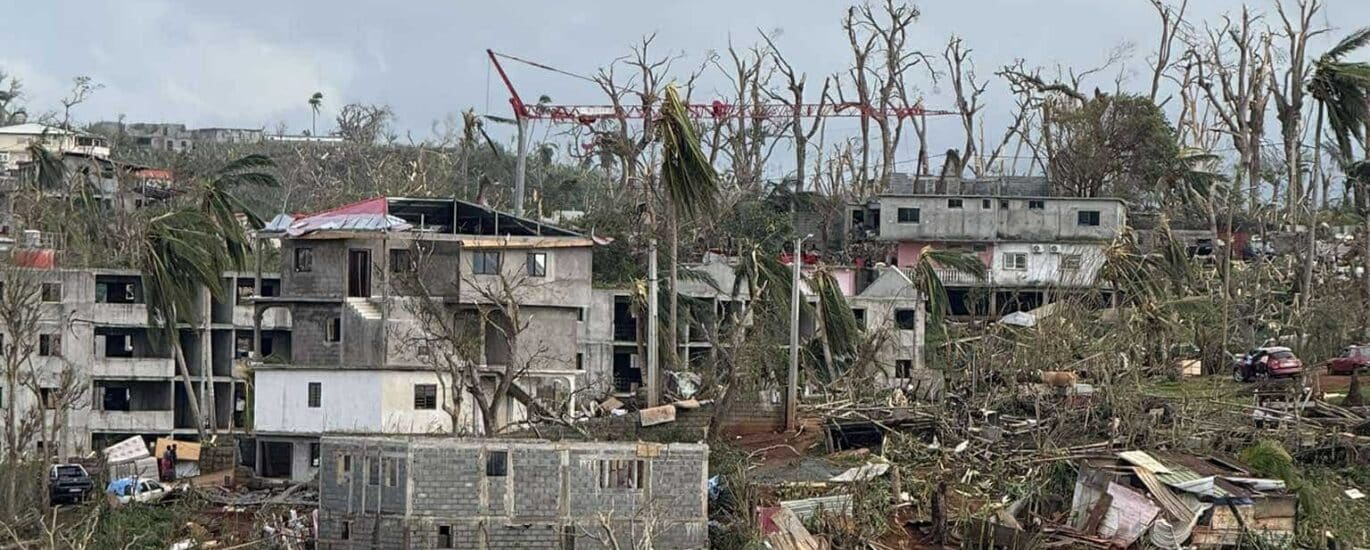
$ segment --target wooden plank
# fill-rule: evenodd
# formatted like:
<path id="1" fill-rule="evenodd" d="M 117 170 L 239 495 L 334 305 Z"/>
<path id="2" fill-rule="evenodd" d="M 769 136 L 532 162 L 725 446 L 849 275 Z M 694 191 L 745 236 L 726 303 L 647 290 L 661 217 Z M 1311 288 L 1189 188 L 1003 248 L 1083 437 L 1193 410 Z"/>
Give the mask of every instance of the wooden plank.
<path id="1" fill-rule="evenodd" d="M 1112 503 L 1113 499 L 1112 495 L 1104 492 L 1091 508 L 1086 518 L 1082 527 L 1082 531 L 1087 534 L 1096 534 L 1106 514 Z"/>

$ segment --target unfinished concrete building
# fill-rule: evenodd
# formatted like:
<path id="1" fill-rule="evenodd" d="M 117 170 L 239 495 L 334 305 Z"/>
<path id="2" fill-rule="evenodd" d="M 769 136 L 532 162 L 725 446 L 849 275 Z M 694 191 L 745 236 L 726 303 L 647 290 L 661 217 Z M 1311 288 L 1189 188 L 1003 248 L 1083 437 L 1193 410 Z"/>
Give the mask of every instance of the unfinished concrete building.
<path id="1" fill-rule="evenodd" d="M 988 273 L 981 281 L 968 274 L 946 268 L 939 273 L 950 295 L 950 313 L 954 316 L 996 317 L 1010 312 L 1031 310 L 1068 295 L 1081 295 L 1099 288 L 1097 278 L 1107 246 L 1120 236 L 1128 218 L 1124 201 L 1112 198 L 1050 196 L 1050 187 L 1044 178 L 1003 178 L 980 180 L 895 180 L 888 192 L 850 211 L 851 230 L 855 238 L 894 244 L 893 260 L 902 268 L 914 265 L 925 248 L 960 251 L 981 259 Z"/>
<path id="2" fill-rule="evenodd" d="M 884 332 L 885 337 L 876 358 L 881 375 L 888 387 L 911 383 L 933 385 L 923 367 L 922 348 L 925 312 L 915 288 L 905 279 L 893 271 L 838 267 L 829 271 L 841 289 L 861 329 L 868 333 Z M 643 384 L 645 359 L 638 342 L 642 341 L 640 312 L 633 307 L 633 290 L 596 288 L 582 332 L 581 362 L 585 365 L 586 383 L 599 394 L 632 395 Z M 736 297 L 731 293 L 738 278 L 736 259 L 709 253 L 701 263 L 685 267 L 694 275 L 680 282 L 681 304 L 683 319 L 677 341 L 683 371 L 711 364 L 715 359 L 726 311 L 750 300 L 745 282 L 739 285 Z M 817 329 L 813 316 L 806 311 L 800 318 L 800 337 L 805 340 L 812 338 Z M 805 281 L 801 283 L 802 298 L 812 304 L 817 300 Z M 805 266 L 803 275 L 807 277 L 813 272 L 813 266 Z"/>
<path id="3" fill-rule="evenodd" d="M 33 270 L 25 272 L 38 280 L 42 312 L 38 330 L 38 345 L 33 361 L 42 395 L 36 396 L 27 388 L 7 388 L 0 379 L 0 398 L 13 399 L 23 412 L 39 406 L 51 409 L 63 370 L 71 370 L 83 396 L 66 414 L 57 441 L 38 441 L 34 447 L 62 457 L 83 455 L 131 436 L 193 438 L 199 435 L 169 342 L 159 339 L 147 322 L 147 310 L 140 273 L 129 270 Z M 200 400 L 208 421 L 222 432 L 236 431 L 244 426 L 247 401 L 246 381 L 238 364 L 251 352 L 252 311 L 247 302 L 254 290 L 255 278 L 239 273 L 224 274 L 225 300 L 216 300 L 204 289 L 201 309 L 187 316 L 196 322 L 183 324 L 178 331 L 196 397 Z M 264 343 L 276 349 L 289 348 L 290 318 L 283 312 L 263 319 Z M 279 282 L 274 274 L 263 275 L 263 293 L 273 293 Z M 49 422 L 60 420 L 56 410 L 49 410 Z"/>
<path id="4" fill-rule="evenodd" d="M 318 540 L 321 548 L 479 548 L 587 549 L 625 547 L 692 549 L 708 547 L 707 507 L 708 447 L 702 444 L 677 444 L 428 438 L 375 438 L 330 436 L 323 438 Z"/>
<path id="5" fill-rule="evenodd" d="M 473 361 L 491 386 L 511 364 L 518 372 L 516 390 L 550 408 L 574 407 L 581 366 L 577 358 L 579 325 L 590 300 L 592 239 L 573 232 L 513 216 L 464 201 L 381 197 L 298 218 L 279 216 L 261 236 L 281 239 L 282 274 L 280 295 L 256 300 L 258 315 L 281 309 L 290 311 L 296 336 L 290 351 L 255 363 L 254 423 L 258 446 L 255 461 L 259 475 L 310 480 L 318 467 L 318 439 L 326 433 L 381 434 L 475 433 L 483 430 L 470 395 L 462 395 L 460 410 L 453 411 L 451 361 Z M 445 318 L 470 322 L 469 330 L 455 336 L 472 339 L 469 347 L 439 338 L 422 308 L 440 308 Z M 525 419 L 524 403 L 509 394 L 500 405 L 496 426 L 515 424 Z M 518 322 L 496 306 L 507 297 L 518 304 Z M 406 286 L 403 281 L 422 281 L 422 287 Z"/>

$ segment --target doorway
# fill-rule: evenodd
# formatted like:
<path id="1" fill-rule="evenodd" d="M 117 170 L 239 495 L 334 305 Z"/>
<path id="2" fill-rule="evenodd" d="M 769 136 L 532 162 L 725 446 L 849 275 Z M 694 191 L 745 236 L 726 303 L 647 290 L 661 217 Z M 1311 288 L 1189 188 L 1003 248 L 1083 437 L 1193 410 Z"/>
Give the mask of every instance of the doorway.
<path id="1" fill-rule="evenodd" d="M 369 250 L 357 249 L 350 249 L 348 255 L 348 297 L 371 297 L 371 257 Z"/>
<path id="2" fill-rule="evenodd" d="M 268 478 L 292 478 L 293 442 L 261 442 L 261 476 Z"/>

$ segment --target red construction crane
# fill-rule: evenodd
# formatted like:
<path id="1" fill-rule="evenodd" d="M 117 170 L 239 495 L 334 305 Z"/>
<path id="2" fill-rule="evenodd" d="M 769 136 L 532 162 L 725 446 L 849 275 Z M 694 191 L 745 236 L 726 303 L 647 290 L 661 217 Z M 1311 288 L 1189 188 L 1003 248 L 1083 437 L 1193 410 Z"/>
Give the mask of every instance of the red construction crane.
<path id="1" fill-rule="evenodd" d="M 879 117 L 901 119 L 925 116 L 959 115 L 957 111 L 925 109 L 922 105 L 881 109 L 871 105 L 853 102 L 813 104 L 795 104 L 773 103 L 746 105 L 734 105 L 716 100 L 707 104 L 688 104 L 685 109 L 690 117 L 702 119 L 750 118 L 755 119 L 792 118 L 797 114 L 804 118 L 829 117 L 874 118 Z M 565 75 L 563 71 L 541 64 L 487 49 L 488 56 L 510 94 L 510 102 L 517 120 L 550 120 L 556 122 L 574 122 L 588 125 L 603 119 L 641 119 L 652 115 L 649 108 L 639 105 L 625 105 L 621 107 L 610 105 L 578 105 L 526 104 L 521 98 L 500 62 L 501 57 Z"/>

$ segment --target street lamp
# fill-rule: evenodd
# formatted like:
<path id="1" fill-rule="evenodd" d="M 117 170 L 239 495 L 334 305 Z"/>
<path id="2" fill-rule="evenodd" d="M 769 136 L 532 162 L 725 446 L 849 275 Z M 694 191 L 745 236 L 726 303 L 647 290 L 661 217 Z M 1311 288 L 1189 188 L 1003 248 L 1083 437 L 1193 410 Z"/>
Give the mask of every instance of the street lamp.
<path id="1" fill-rule="evenodd" d="M 802 242 L 813 237 L 812 233 L 800 238 L 796 238 L 793 249 L 792 264 L 790 348 L 790 358 L 786 402 L 786 431 L 798 430 L 797 415 L 799 347 L 800 293 L 799 287 L 801 278 L 802 256 Z"/>

